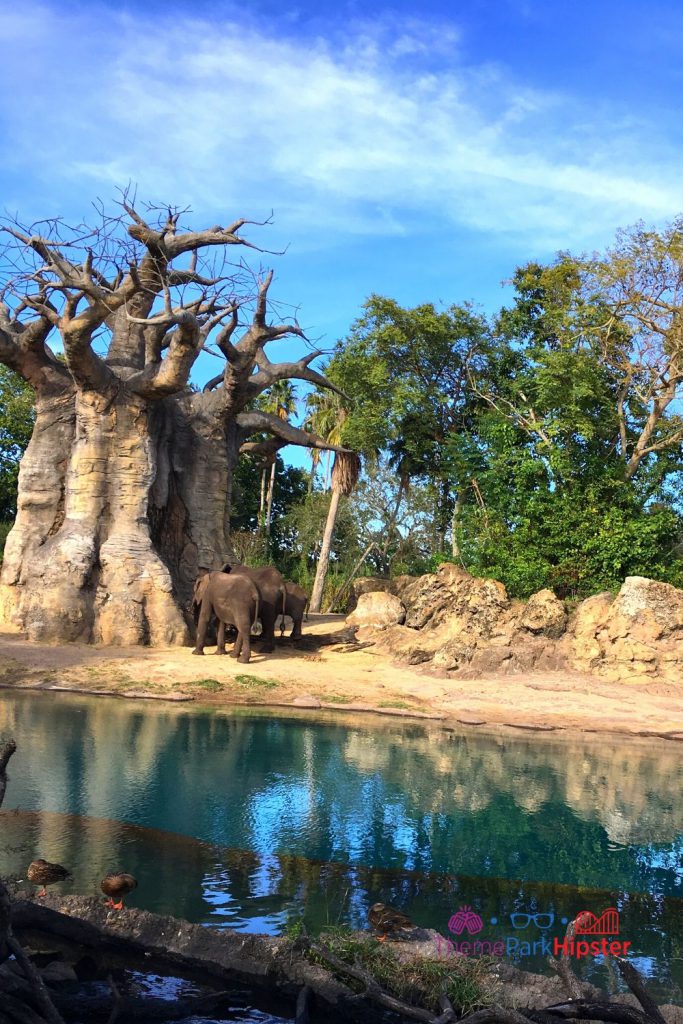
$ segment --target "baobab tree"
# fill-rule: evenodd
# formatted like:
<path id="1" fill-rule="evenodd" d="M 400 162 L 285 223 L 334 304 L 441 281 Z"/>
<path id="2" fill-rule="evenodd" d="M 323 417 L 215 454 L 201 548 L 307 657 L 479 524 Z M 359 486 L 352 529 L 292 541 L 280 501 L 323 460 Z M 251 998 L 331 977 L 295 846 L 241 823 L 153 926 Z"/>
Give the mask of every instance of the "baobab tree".
<path id="1" fill-rule="evenodd" d="M 287 443 L 328 449 L 329 443 L 253 406 L 255 398 L 279 381 L 298 378 L 323 388 L 334 388 L 311 364 L 320 353 L 313 350 L 298 360 L 275 363 L 268 358 L 265 346 L 277 339 L 304 334 L 296 322 L 269 323 L 268 295 L 273 273 L 255 273 L 238 254 L 256 247 L 240 235 L 248 220 L 193 231 L 181 224 L 185 211 L 138 207 L 124 194 L 119 217 L 110 217 L 99 207 L 99 226 L 69 229 L 56 219 L 25 227 L 16 221 L 4 221 L 4 275 L 0 313 L 0 360 L 21 375 L 36 392 L 36 424 L 20 468 L 17 519 L 6 543 L 0 590 L 2 617 L 22 625 L 31 639 L 136 644 L 184 643 L 188 638 L 187 606 L 198 567 L 217 568 L 230 558 L 229 525 L 232 473 L 242 450 L 268 455 Z M 192 366 L 202 350 L 221 358 L 220 372 L 199 392 L 188 383 Z"/>

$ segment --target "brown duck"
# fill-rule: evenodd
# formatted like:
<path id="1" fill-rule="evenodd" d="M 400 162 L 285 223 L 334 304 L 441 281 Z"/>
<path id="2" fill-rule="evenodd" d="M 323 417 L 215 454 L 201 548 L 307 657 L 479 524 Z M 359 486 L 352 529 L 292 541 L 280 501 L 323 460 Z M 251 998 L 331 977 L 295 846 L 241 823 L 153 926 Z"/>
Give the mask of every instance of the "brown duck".
<path id="1" fill-rule="evenodd" d="M 66 868 L 59 864 L 47 862 L 45 859 L 37 859 L 28 866 L 27 873 L 27 878 L 31 883 L 42 886 L 42 891 L 38 892 L 37 896 L 42 898 L 47 894 L 47 886 L 71 877 L 71 873 Z"/>
<path id="2" fill-rule="evenodd" d="M 383 942 L 391 935 L 396 938 L 408 938 L 407 933 L 415 931 L 416 926 L 406 915 L 396 909 L 382 903 L 375 903 L 368 912 L 368 919 L 371 926 L 379 933 L 379 941 Z"/>
<path id="3" fill-rule="evenodd" d="M 123 904 L 124 898 L 132 892 L 137 886 L 137 880 L 130 874 L 123 872 L 115 872 L 107 875 L 101 880 L 101 889 L 108 898 L 105 905 L 113 908 L 119 910 L 123 909 Z"/>

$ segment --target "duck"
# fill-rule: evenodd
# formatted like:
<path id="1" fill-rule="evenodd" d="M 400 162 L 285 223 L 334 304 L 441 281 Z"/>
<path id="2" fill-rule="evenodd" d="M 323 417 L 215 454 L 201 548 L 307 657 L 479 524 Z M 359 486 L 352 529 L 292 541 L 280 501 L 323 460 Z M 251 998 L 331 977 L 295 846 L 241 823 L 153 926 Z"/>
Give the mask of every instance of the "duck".
<path id="1" fill-rule="evenodd" d="M 104 904 L 113 909 L 119 910 L 123 909 L 123 904 L 124 898 L 132 892 L 137 886 L 137 880 L 131 874 L 123 872 L 114 872 L 105 876 L 101 882 L 101 890 L 108 898 Z"/>
<path id="2" fill-rule="evenodd" d="M 374 903 L 368 913 L 368 921 L 375 930 L 380 933 L 379 938 L 380 942 L 386 941 L 387 937 L 392 934 L 397 938 L 407 938 L 407 933 L 415 931 L 416 925 L 402 912 L 392 907 L 382 903 Z"/>
<path id="3" fill-rule="evenodd" d="M 27 878 L 31 883 L 42 886 L 42 891 L 38 892 L 37 896 L 41 898 L 45 897 L 47 893 L 47 886 L 71 877 L 71 872 L 66 868 L 59 864 L 49 862 L 41 858 L 31 862 L 27 870 Z"/>

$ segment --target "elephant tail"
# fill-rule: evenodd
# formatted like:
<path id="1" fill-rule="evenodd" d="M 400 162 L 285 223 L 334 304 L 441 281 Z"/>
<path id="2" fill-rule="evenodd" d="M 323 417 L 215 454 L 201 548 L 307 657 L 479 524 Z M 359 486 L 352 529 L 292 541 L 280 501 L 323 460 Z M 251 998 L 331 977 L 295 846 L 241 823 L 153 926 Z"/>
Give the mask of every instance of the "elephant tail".
<path id="1" fill-rule="evenodd" d="M 307 598 L 307 599 L 304 606 L 304 615 L 305 621 L 309 621 L 308 610 L 309 610 L 310 602 L 310 598 Z"/>
<path id="2" fill-rule="evenodd" d="M 254 619 L 252 623 L 252 630 L 256 623 L 259 618 L 259 614 L 260 608 L 259 604 L 260 600 L 260 597 L 257 590 L 255 601 L 255 610 Z"/>

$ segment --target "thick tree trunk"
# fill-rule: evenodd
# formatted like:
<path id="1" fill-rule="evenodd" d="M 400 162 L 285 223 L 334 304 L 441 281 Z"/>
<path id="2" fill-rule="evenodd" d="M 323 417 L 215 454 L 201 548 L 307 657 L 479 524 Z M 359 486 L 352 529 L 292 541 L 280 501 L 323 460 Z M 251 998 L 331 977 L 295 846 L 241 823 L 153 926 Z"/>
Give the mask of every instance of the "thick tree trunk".
<path id="1" fill-rule="evenodd" d="M 180 212 L 171 206 L 147 222 L 123 196 L 124 218 L 104 218 L 89 234 L 79 228 L 48 227 L 47 237 L 39 237 L 14 222 L 2 226 L 16 247 L 7 265 L 19 303 L 0 302 L 0 361 L 20 374 L 37 392 L 37 423 L 20 470 L 17 521 L 7 541 L 0 583 L 0 620 L 17 622 L 34 641 L 86 641 L 113 644 L 175 644 L 189 641 L 191 590 L 199 568 L 217 569 L 230 558 L 229 529 L 232 477 L 241 449 L 274 451 L 284 442 L 326 448 L 325 441 L 271 414 L 249 408 L 257 397 L 281 381 L 295 378 L 323 387 L 334 387 L 309 364 L 321 353 L 313 352 L 294 362 L 272 363 L 263 348 L 276 339 L 303 333 L 296 323 L 268 323 L 267 297 L 273 271 L 258 282 L 225 258 L 226 247 L 248 244 L 239 234 L 245 219 L 199 231 L 179 229 Z M 222 371 L 198 395 L 188 384 L 193 364 L 210 338 L 225 359 Z M 237 312 L 252 305 L 252 321 L 242 332 Z M 92 347 L 96 336 L 107 345 L 104 357 Z M 64 357 L 56 356 L 49 342 L 55 334 Z M 253 434 L 267 435 L 267 441 L 249 442 Z"/>
<path id="2" fill-rule="evenodd" d="M 331 497 L 316 574 L 309 607 L 311 612 L 320 612 L 323 594 L 329 563 L 329 558 L 333 533 L 336 521 L 341 494 L 338 488 L 333 488 Z"/>
<path id="3" fill-rule="evenodd" d="M 39 402 L 36 429 L 21 465 L 17 521 L 8 538 L 2 573 L 2 615 L 25 629 L 30 639 L 153 645 L 187 643 L 192 625 L 189 615 L 191 589 L 199 567 L 218 568 L 230 555 L 228 531 L 232 470 L 239 456 L 238 440 L 206 400 L 200 408 L 195 396 L 185 395 L 153 405 L 122 387 L 112 399 L 91 391 L 80 391 L 67 401 Z"/>

